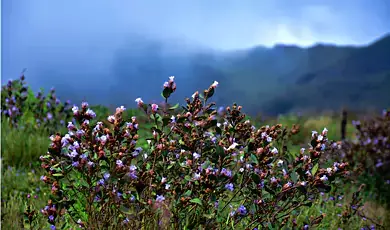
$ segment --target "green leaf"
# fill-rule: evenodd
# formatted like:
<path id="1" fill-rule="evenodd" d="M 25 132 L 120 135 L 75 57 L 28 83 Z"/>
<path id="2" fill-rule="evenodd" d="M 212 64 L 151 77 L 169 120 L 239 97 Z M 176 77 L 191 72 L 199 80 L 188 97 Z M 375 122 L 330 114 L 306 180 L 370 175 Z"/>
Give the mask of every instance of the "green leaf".
<path id="1" fill-rule="evenodd" d="M 203 218 L 204 217 L 208 219 L 213 219 L 215 216 L 215 214 L 213 213 L 209 214 L 203 214 Z"/>
<path id="2" fill-rule="evenodd" d="M 161 120 L 163 121 L 163 126 L 166 126 L 171 122 L 171 118 L 169 117 L 165 117 Z"/>
<path id="3" fill-rule="evenodd" d="M 183 194 L 184 198 L 185 197 L 191 196 L 192 192 L 192 190 L 187 190 L 186 193 Z"/>
<path id="4" fill-rule="evenodd" d="M 311 172 L 312 176 L 313 174 L 313 177 L 318 170 L 318 168 L 319 166 L 317 162 L 312 169 Z"/>
<path id="5" fill-rule="evenodd" d="M 252 177 L 251 175 L 253 181 L 257 184 L 259 184 L 261 180 L 259 175 L 255 173 L 252 173 Z"/>
<path id="6" fill-rule="evenodd" d="M 174 110 L 178 108 L 179 107 L 179 103 L 178 103 L 173 106 L 168 109 L 170 110 Z"/>
<path id="7" fill-rule="evenodd" d="M 251 157 L 251 161 L 257 165 L 258 165 L 258 161 L 256 155 L 252 154 L 251 153 L 250 159 Z"/>
<path id="8" fill-rule="evenodd" d="M 173 91 L 171 90 L 173 89 L 171 89 L 167 87 L 165 88 L 164 89 L 162 93 L 163 98 L 168 99 L 166 98 L 170 98 L 169 97 Z"/>
<path id="9" fill-rule="evenodd" d="M 202 205 L 202 202 L 199 198 L 195 198 L 190 200 L 191 203 L 195 203 L 201 205 Z"/>
<path id="10" fill-rule="evenodd" d="M 296 183 L 298 179 L 297 178 L 297 174 L 294 170 L 290 175 L 293 182 Z"/>
<path id="11" fill-rule="evenodd" d="M 62 177 L 64 175 L 61 173 L 56 173 L 52 175 L 55 177 Z"/>

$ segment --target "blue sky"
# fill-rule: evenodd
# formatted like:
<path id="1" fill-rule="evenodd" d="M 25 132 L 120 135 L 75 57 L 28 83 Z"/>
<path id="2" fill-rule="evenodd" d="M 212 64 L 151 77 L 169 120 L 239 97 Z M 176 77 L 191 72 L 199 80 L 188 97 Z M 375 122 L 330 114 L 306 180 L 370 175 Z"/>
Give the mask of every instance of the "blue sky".
<path id="1" fill-rule="evenodd" d="M 80 73 L 91 74 L 95 71 L 109 73 L 108 65 L 118 47 L 123 47 L 129 37 L 135 34 L 146 39 L 150 38 L 182 45 L 179 50 L 184 47 L 207 47 L 219 50 L 228 50 L 246 48 L 258 45 L 272 46 L 276 43 L 284 43 L 308 46 L 319 42 L 341 44 L 366 44 L 390 31 L 390 1 L 386 0 L 3 0 L 1 13 L 2 21 L 2 82 L 17 75 L 26 66 L 31 77 L 38 80 L 41 66 L 46 65 L 55 66 L 63 72 L 69 69 Z M 68 65 L 60 63 L 73 63 Z"/>

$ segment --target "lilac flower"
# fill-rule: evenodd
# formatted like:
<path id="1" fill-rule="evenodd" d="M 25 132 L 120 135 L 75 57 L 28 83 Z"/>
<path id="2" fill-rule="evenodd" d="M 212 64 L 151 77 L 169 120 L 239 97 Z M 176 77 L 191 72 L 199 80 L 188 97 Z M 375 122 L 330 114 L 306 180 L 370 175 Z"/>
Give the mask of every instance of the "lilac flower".
<path id="1" fill-rule="evenodd" d="M 238 209 L 239 210 L 237 210 L 240 215 L 246 215 L 247 214 L 247 210 L 245 206 L 244 205 L 240 205 Z"/>
<path id="2" fill-rule="evenodd" d="M 83 108 L 87 108 L 89 106 L 88 102 L 83 102 L 81 103 L 82 107 Z"/>
<path id="3" fill-rule="evenodd" d="M 231 183 L 229 183 L 225 185 L 225 188 L 230 191 L 233 191 L 234 189 L 234 185 Z"/>
<path id="4" fill-rule="evenodd" d="M 157 112 L 158 108 L 158 105 L 156 104 L 152 104 L 151 107 L 153 112 Z"/>
<path id="5" fill-rule="evenodd" d="M 51 222 L 54 221 L 54 216 L 50 215 L 49 218 L 49 219 Z"/>
<path id="6" fill-rule="evenodd" d="M 74 167 L 78 167 L 79 166 L 79 162 L 77 161 L 76 161 L 72 163 L 73 168 Z"/>
<path id="7" fill-rule="evenodd" d="M 79 110 L 78 106 L 74 105 L 72 108 L 72 111 L 74 115 L 77 115 Z"/>
<path id="8" fill-rule="evenodd" d="M 110 176 L 110 175 L 107 171 L 106 174 L 105 172 L 103 176 L 105 180 L 108 180 Z"/>
<path id="9" fill-rule="evenodd" d="M 200 154 L 199 154 L 195 152 L 193 154 L 194 159 L 196 159 L 200 158 Z"/>
<path id="10" fill-rule="evenodd" d="M 56 230 L 56 226 L 55 225 L 51 225 L 50 228 L 52 230 Z"/>
<path id="11" fill-rule="evenodd" d="M 322 181 L 327 181 L 328 179 L 326 175 L 324 175 L 319 179 Z"/>
<path id="12" fill-rule="evenodd" d="M 156 202 L 163 202 L 165 199 L 166 198 L 162 195 L 157 195 L 156 200 Z"/>
<path id="13" fill-rule="evenodd" d="M 74 158 L 78 156 L 78 154 L 76 150 L 73 150 L 69 155 L 69 157 Z"/>
<path id="14" fill-rule="evenodd" d="M 97 183 L 99 185 L 104 185 L 105 183 L 104 179 L 100 179 Z"/>
<path id="15" fill-rule="evenodd" d="M 271 153 L 275 155 L 278 154 L 278 150 L 274 147 L 271 151 Z"/>
<path id="16" fill-rule="evenodd" d="M 117 160 L 116 163 L 117 166 L 119 167 L 123 167 L 123 162 L 121 160 Z"/>
<path id="17" fill-rule="evenodd" d="M 222 168 L 221 173 L 223 175 L 228 176 L 226 177 L 231 177 L 232 176 L 232 172 L 231 171 L 226 169 L 227 168 Z"/>
<path id="18" fill-rule="evenodd" d="M 195 173 L 194 176 L 194 180 L 196 180 L 200 179 L 200 173 Z"/>
<path id="19" fill-rule="evenodd" d="M 142 106 L 143 102 L 141 98 L 137 98 L 136 100 L 135 98 L 135 102 L 136 102 L 138 106 Z"/>
<path id="20" fill-rule="evenodd" d="M 91 117 L 94 118 L 96 117 L 96 113 L 92 110 L 91 109 L 87 109 L 86 114 Z"/>
<path id="21" fill-rule="evenodd" d="M 77 130 L 79 131 L 76 131 L 76 135 L 79 139 L 80 138 L 85 135 L 85 131 L 81 130 Z"/>

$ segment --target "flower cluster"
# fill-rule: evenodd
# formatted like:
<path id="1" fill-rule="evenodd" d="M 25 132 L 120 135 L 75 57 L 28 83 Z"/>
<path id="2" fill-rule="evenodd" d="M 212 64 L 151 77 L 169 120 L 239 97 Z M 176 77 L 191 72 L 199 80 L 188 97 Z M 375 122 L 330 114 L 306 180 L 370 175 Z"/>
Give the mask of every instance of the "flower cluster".
<path id="1" fill-rule="evenodd" d="M 117 108 L 115 114 L 107 118 L 110 126 L 94 121 L 96 115 L 85 102 L 80 107 L 72 107 L 75 122 L 68 122 L 68 133 L 53 135 L 48 153 L 41 157 L 42 166 L 48 173 L 40 178 L 52 188 L 53 200 L 60 210 L 65 207 L 74 218 L 80 220 L 85 228 L 107 228 L 114 223 L 137 229 L 144 227 L 148 224 L 159 224 L 177 229 L 183 227 L 191 229 L 199 225 L 211 230 L 223 226 L 230 226 L 251 228 L 270 226 L 278 227 L 299 225 L 288 215 L 292 210 L 311 205 L 319 196 L 320 192 L 329 192 L 337 178 L 347 174 L 348 163 L 334 161 L 331 167 L 321 168 L 319 160 L 324 151 L 328 148 L 327 132 L 325 128 L 321 133 L 313 132 L 309 149 L 302 149 L 293 160 L 282 140 L 296 132 L 278 125 L 255 128 L 242 111 L 242 107 L 235 104 L 219 113 L 214 104 L 207 102 L 213 95 L 219 82 L 215 82 L 202 94 L 195 92 L 179 113 L 169 108 L 161 108 L 156 104 L 145 104 L 140 97 L 135 102 L 148 116 L 153 126 L 149 136 L 139 137 L 138 131 L 139 125 L 136 116 L 127 121 L 123 120 L 124 107 Z M 166 101 L 176 88 L 172 76 L 165 86 L 162 94 Z M 137 141 L 141 138 L 145 138 L 149 144 L 147 149 L 137 148 Z M 317 224 L 321 221 L 317 218 L 297 227 L 312 226 Z M 53 218 L 51 224 L 55 223 L 56 215 L 50 214 Z"/>
<path id="2" fill-rule="evenodd" d="M 356 138 L 350 141 L 338 142 L 333 143 L 330 151 L 331 155 L 340 159 L 343 159 L 351 163 L 351 168 L 353 168 L 353 174 L 354 178 L 371 185 L 377 190 L 378 194 L 388 194 L 390 191 L 390 174 L 388 169 L 390 165 L 390 110 L 384 110 L 382 114 L 378 116 L 360 121 L 352 121 L 352 125 L 356 128 Z M 390 199 L 386 196 L 386 202 Z"/>
<path id="3" fill-rule="evenodd" d="M 29 125 L 41 127 L 54 132 L 65 125 L 64 121 L 71 118 L 71 110 L 70 102 L 66 101 L 64 104 L 56 97 L 54 88 L 52 88 L 48 95 L 44 97 L 43 92 L 38 92 L 35 96 L 26 84 L 24 74 L 20 78 L 20 79 L 8 81 L 7 85 L 2 86 L 1 102 L 1 114 L 9 121 L 11 125 L 17 127 L 21 125 L 24 126 Z"/>

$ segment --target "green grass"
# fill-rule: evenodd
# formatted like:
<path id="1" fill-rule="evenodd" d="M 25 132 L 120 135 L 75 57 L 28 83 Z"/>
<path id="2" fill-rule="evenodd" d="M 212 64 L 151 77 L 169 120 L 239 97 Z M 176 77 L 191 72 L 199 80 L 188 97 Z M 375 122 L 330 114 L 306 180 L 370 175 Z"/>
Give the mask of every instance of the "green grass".
<path id="1" fill-rule="evenodd" d="M 38 160 L 40 155 L 44 155 L 47 151 L 50 142 L 48 133 L 41 130 L 30 130 L 12 129 L 4 122 L 2 122 L 1 131 L 1 151 L 3 160 L 5 165 L 22 167 L 23 166 L 27 166 L 34 162 Z"/>

